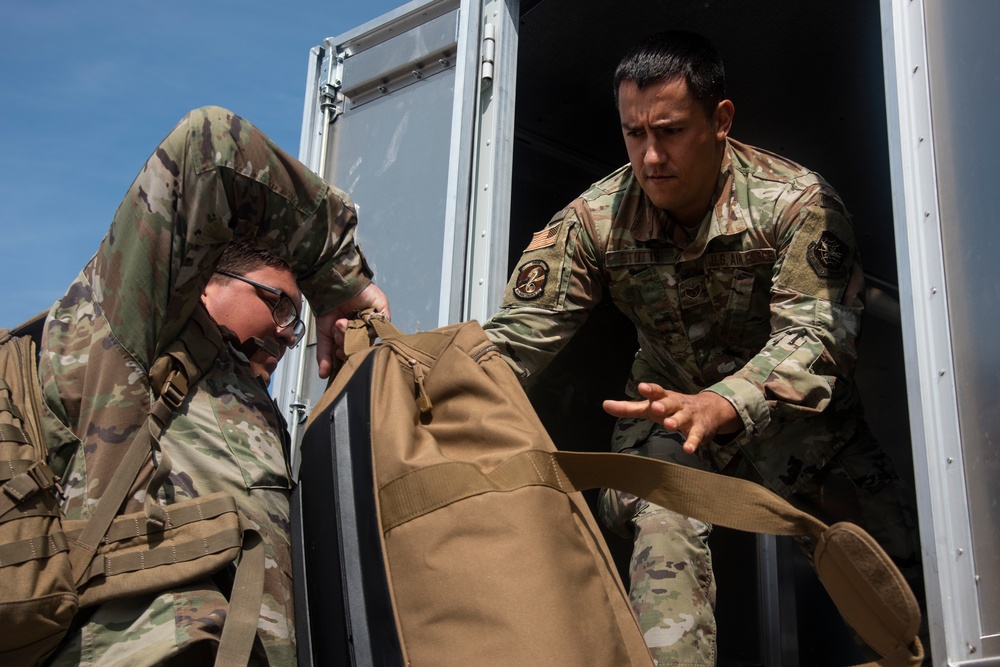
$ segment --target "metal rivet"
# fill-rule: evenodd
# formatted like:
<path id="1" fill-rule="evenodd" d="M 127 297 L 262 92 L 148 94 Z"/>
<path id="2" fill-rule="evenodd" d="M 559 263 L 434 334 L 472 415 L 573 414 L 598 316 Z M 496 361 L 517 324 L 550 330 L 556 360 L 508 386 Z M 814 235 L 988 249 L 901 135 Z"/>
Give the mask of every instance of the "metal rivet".
<path id="1" fill-rule="evenodd" d="M 379 85 L 378 88 L 379 92 L 383 93 L 383 94 L 387 93 L 387 87 L 383 85 Z"/>
<path id="2" fill-rule="evenodd" d="M 937 288 L 932 286 L 931 290 L 931 294 L 936 294 L 937 292 Z"/>
<path id="3" fill-rule="evenodd" d="M 951 457 L 947 457 L 946 461 L 948 464 L 952 464 L 953 462 L 953 458 Z"/>
<path id="4" fill-rule="evenodd" d="M 941 369 L 938 371 L 938 375 L 942 377 L 944 376 L 946 372 L 945 369 Z"/>
<path id="5" fill-rule="evenodd" d="M 914 66 L 912 72 L 915 73 L 918 71 L 919 67 L 920 66 Z"/>
<path id="6" fill-rule="evenodd" d="M 958 556 L 962 556 L 964 554 L 964 550 L 962 548 L 958 548 L 957 550 L 957 554 Z"/>

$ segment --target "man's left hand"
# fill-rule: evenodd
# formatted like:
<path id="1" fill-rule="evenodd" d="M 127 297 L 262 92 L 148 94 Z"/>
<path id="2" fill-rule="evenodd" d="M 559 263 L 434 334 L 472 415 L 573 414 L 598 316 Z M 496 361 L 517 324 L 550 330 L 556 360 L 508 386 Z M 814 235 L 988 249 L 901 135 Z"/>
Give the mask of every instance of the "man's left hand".
<path id="1" fill-rule="evenodd" d="M 638 392 L 647 400 L 631 401 L 605 400 L 603 404 L 605 411 L 617 417 L 642 417 L 661 425 L 669 431 L 679 431 L 685 436 L 684 451 L 692 454 L 704 443 L 710 441 L 718 434 L 737 433 L 743 426 L 736 411 L 727 400 L 712 392 L 704 392 L 692 395 L 670 391 L 652 383 L 639 383 Z"/>

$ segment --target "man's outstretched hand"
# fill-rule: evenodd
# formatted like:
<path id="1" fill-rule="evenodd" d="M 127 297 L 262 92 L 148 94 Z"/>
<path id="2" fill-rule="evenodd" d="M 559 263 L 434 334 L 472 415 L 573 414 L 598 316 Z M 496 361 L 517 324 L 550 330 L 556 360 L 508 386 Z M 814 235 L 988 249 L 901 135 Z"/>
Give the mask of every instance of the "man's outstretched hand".
<path id="1" fill-rule="evenodd" d="M 645 400 L 633 401 L 607 400 L 603 403 L 604 410 L 615 417 L 642 417 L 661 425 L 669 431 L 680 431 L 686 438 L 683 448 L 686 453 L 694 453 L 702 444 L 711 440 L 718 434 L 728 434 L 737 432 L 743 427 L 736 411 L 729 402 L 717 394 L 710 392 L 687 394 L 670 391 L 652 383 L 639 383 L 638 390 Z"/>

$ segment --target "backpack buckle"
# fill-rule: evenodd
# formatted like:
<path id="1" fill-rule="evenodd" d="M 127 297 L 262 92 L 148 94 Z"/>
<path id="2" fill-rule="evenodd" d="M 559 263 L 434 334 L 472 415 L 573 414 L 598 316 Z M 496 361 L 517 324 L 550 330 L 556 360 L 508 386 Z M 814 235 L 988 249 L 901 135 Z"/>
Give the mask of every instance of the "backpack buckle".
<path id="1" fill-rule="evenodd" d="M 4 492 L 18 503 L 24 502 L 38 492 L 56 486 L 56 480 L 50 468 L 44 463 L 37 462 L 25 471 L 11 478 L 3 487 Z"/>
<path id="2" fill-rule="evenodd" d="M 188 394 L 189 388 L 188 382 L 186 377 L 181 371 L 174 369 L 168 375 L 161 389 L 160 398 L 173 409 L 179 408 Z"/>

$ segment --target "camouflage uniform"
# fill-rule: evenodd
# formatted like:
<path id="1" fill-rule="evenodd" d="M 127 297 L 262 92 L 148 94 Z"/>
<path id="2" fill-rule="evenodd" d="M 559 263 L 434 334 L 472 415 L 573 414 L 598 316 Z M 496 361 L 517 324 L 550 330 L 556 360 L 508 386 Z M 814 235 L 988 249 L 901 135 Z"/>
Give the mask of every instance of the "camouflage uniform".
<path id="1" fill-rule="evenodd" d="M 696 458 L 682 453 L 683 437 L 643 420 L 619 420 L 613 440 L 614 450 L 650 456 L 750 478 L 819 514 L 819 481 L 842 477 L 853 490 L 850 507 L 887 526 L 867 525 L 901 563 L 911 565 L 917 556 L 901 513 L 898 480 L 866 429 L 853 376 L 862 309 L 860 264 L 849 216 L 835 191 L 816 174 L 778 156 L 727 139 L 712 208 L 692 236 L 649 201 L 627 165 L 593 186 L 535 234 L 508 283 L 501 310 L 486 324 L 487 334 L 500 345 L 510 366 L 525 380 L 545 367 L 584 322 L 592 308 L 607 295 L 635 325 L 639 344 L 625 393 L 635 400 L 638 382 L 653 382 L 680 393 L 714 392 L 730 402 L 742 423 L 742 432 L 701 446 Z M 601 501 L 602 519 L 612 528 L 635 537 L 630 595 L 648 643 L 661 664 L 713 664 L 715 651 L 714 586 L 707 540 L 711 527 L 623 494 L 604 492 Z M 835 462 L 841 452 L 851 465 Z M 847 518 L 838 506 L 830 515 Z"/>
<path id="2" fill-rule="evenodd" d="M 66 490 L 65 512 L 70 519 L 89 517 L 135 433 L 143 424 L 153 398 L 147 373 L 153 360 L 176 335 L 196 306 L 218 258 L 234 234 L 243 234 L 287 261 L 315 312 L 323 314 L 359 292 L 370 282 L 370 271 L 354 241 L 355 211 L 345 194 L 331 187 L 277 147 L 255 127 L 225 109 L 207 107 L 188 114 L 158 147 L 129 189 L 98 252 L 50 312 L 45 328 L 40 367 L 46 402 L 51 411 L 46 423 L 50 456 Z M 161 503 L 171 503 L 221 490 L 233 495 L 245 517 L 262 533 L 266 551 L 265 591 L 258 631 L 270 665 L 295 663 L 290 546 L 288 446 L 284 423 L 263 382 L 252 374 L 246 358 L 230 341 L 174 415 L 160 443 L 172 461 L 172 473 L 160 492 Z M 226 613 L 227 603 L 211 580 L 148 596 L 102 604 L 62 648 L 55 664 L 156 664 L 183 653 L 186 665 L 193 657 L 211 659 Z M 124 511 L 140 511 L 149 470 L 134 485 Z"/>

